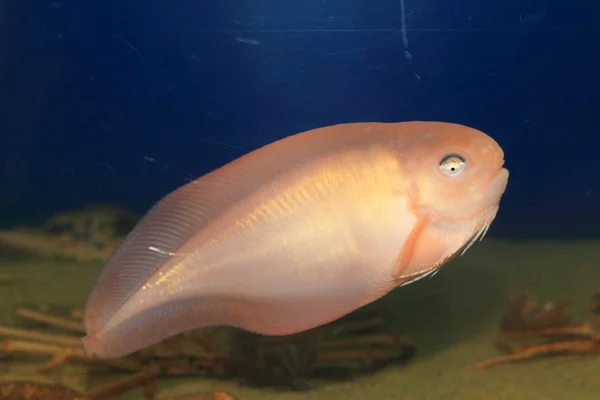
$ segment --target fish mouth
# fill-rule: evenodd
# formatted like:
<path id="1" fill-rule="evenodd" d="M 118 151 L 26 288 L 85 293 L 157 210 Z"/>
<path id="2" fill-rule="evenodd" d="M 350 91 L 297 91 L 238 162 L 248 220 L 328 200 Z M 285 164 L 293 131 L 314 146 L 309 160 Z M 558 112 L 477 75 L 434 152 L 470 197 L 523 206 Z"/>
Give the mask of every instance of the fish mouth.
<path id="1" fill-rule="evenodd" d="M 492 178 L 488 184 L 489 187 L 489 185 L 498 184 L 498 183 L 502 185 L 502 191 L 504 191 L 506 187 L 510 173 L 509 172 L 507 168 L 501 167 L 497 174 Z"/>
<path id="2" fill-rule="evenodd" d="M 475 207 L 471 212 L 466 215 L 457 216 L 449 219 L 471 219 L 480 217 L 480 216 L 488 214 L 489 212 L 498 208 L 500 200 L 506 189 L 510 172 L 505 168 L 501 168 L 488 182 L 483 188 L 484 194 L 479 202 L 479 206 Z"/>
<path id="3" fill-rule="evenodd" d="M 501 198 L 505 191 L 507 186 L 509 175 L 509 171 L 505 168 L 501 168 L 497 174 L 493 176 L 483 189 L 485 193 L 479 202 L 480 206 L 477 207 L 467 215 L 458 216 L 450 219 L 468 219 L 481 218 L 493 212 L 494 214 L 497 212 Z"/>
<path id="4" fill-rule="evenodd" d="M 505 168 L 501 168 L 499 172 L 489 181 L 485 188 L 486 194 L 482 202 L 489 207 L 497 206 L 499 202 L 501 197 L 505 191 L 507 186 L 509 175 L 509 171 Z"/>

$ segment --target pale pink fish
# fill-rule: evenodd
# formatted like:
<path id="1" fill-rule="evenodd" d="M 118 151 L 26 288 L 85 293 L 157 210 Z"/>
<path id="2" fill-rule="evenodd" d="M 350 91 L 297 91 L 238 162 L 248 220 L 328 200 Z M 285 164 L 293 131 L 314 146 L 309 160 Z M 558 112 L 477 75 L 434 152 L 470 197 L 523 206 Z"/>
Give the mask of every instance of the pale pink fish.
<path id="1" fill-rule="evenodd" d="M 87 353 L 102 358 L 122 357 L 178 333 L 210 325 L 228 325 L 267 335 L 291 334 L 325 324 L 375 300 L 399 286 L 433 273 L 446 261 L 484 235 L 495 216 L 509 176 L 500 146 L 483 132 L 461 125 L 438 122 L 410 122 L 402 123 L 358 123 L 330 126 L 296 134 L 258 149 L 172 192 L 152 208 L 110 259 L 91 294 L 85 313 L 86 337 L 81 340 Z"/>

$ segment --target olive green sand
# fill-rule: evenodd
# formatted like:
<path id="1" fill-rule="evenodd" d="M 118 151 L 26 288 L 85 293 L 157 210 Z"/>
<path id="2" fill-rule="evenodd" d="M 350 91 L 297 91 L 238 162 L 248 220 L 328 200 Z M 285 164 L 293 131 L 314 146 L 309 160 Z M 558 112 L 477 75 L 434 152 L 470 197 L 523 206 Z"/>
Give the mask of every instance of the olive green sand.
<path id="1" fill-rule="evenodd" d="M 243 400 L 290 399 L 464 399 L 592 399 L 597 400 L 600 395 L 600 356 L 570 356 L 547 358 L 529 362 L 503 365 L 486 371 L 475 370 L 474 364 L 497 355 L 492 343 L 497 333 L 498 322 L 507 309 L 507 296 L 512 293 L 529 292 L 542 301 L 568 297 L 572 302 L 568 309 L 569 315 L 576 320 L 587 318 L 590 296 L 600 285 L 600 242 L 533 242 L 501 243 L 486 241 L 476 245 L 464 256 L 448 264 L 436 276 L 396 290 L 373 306 L 393 309 L 403 330 L 417 342 L 419 349 L 416 359 L 404 366 L 394 366 L 372 375 L 346 383 L 317 383 L 312 391 L 299 393 L 244 388 L 234 383 L 197 379 L 180 380 L 160 383 L 161 394 L 172 395 L 193 391 L 224 390 Z M 0 284 L 0 318 L 2 323 L 12 323 L 11 312 L 15 304 L 29 303 L 34 304 L 83 305 L 101 265 L 81 265 L 52 262 L 12 261 L 6 257 L 0 259 L 0 272 L 35 275 L 37 279 L 16 284 Z M 74 366 L 53 377 L 77 389 L 82 389 L 88 380 Z M 26 378 L 29 370 L 0 363 L 1 379 Z M 139 392 L 133 392 L 123 398 L 139 399 Z"/>

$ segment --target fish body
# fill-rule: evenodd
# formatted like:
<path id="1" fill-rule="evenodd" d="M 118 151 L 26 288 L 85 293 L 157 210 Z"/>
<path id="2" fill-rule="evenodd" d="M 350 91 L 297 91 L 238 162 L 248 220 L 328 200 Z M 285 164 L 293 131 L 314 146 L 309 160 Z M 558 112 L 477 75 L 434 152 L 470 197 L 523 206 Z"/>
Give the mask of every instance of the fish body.
<path id="1" fill-rule="evenodd" d="M 282 139 L 252 152 L 175 190 L 154 206 L 130 234 L 108 262 L 90 296 L 85 313 L 86 336 L 82 341 L 86 352 L 105 359 L 129 354 L 180 332 L 211 325 L 231 325 L 262 334 L 279 335 L 295 333 L 323 325 L 377 299 L 397 287 L 430 274 L 485 232 L 494 218 L 509 175 L 503 166 L 503 153 L 497 143 L 482 132 L 461 125 L 437 122 L 411 122 L 403 123 L 350 123 L 315 129 Z"/>

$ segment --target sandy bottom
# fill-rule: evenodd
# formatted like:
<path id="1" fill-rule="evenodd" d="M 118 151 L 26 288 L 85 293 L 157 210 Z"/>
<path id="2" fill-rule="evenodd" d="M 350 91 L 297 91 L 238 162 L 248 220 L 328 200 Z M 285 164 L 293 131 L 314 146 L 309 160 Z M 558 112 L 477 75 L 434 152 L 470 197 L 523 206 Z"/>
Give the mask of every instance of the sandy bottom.
<path id="1" fill-rule="evenodd" d="M 161 395 L 172 395 L 192 391 L 224 390 L 238 396 L 240 400 L 293 399 L 482 399 L 596 399 L 600 390 L 600 356 L 564 356 L 506 365 L 483 371 L 473 368 L 476 363 L 497 355 L 492 343 L 496 336 L 498 323 L 508 306 L 507 295 L 527 291 L 543 301 L 567 298 L 571 300 L 568 313 L 574 320 L 582 320 L 588 317 L 590 295 L 600 286 L 600 242 L 486 242 L 473 247 L 466 255 L 448 264 L 435 277 L 398 289 L 374 305 L 393 310 L 402 329 L 418 343 L 419 351 L 415 359 L 405 366 L 394 366 L 351 382 L 320 384 L 310 391 L 297 393 L 282 391 L 251 389 L 233 383 L 200 379 L 187 379 L 160 383 Z M 0 257 L 0 273 L 27 275 L 36 278 L 16 284 L 0 284 L 0 323 L 13 324 L 12 310 L 19 304 L 82 306 L 102 266 L 47 262 L 18 261 Z M 73 368 L 67 368 L 56 378 L 76 388 L 83 387 L 89 381 Z M 1 379 L 26 378 L 31 372 L 24 367 L 13 367 L 0 364 Z M 140 393 L 132 392 L 125 399 L 138 399 Z"/>

